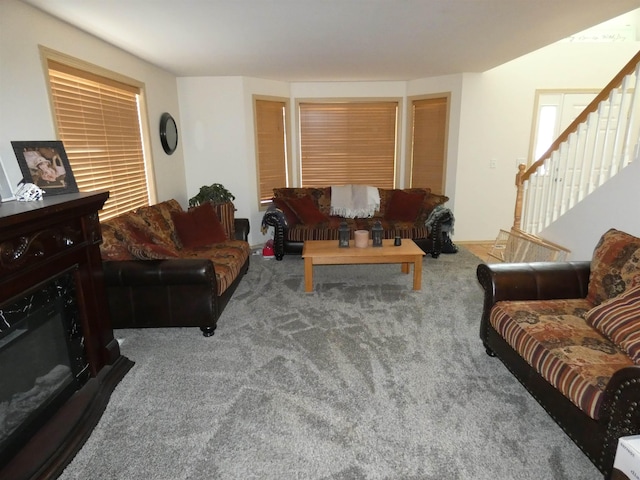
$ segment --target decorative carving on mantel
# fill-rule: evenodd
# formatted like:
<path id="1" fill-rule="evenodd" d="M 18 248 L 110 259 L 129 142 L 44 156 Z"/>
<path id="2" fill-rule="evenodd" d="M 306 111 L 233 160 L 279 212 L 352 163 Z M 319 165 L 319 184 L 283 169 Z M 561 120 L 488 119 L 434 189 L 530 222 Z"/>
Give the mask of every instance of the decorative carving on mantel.
<path id="1" fill-rule="evenodd" d="M 64 226 L 42 230 L 27 236 L 19 236 L 14 239 L 8 240 L 0 244 L 0 266 L 12 270 L 23 267 L 29 260 L 36 259 L 44 259 L 63 250 L 74 246 L 82 240 L 82 233 L 70 225 L 64 225 Z"/>
<path id="2" fill-rule="evenodd" d="M 101 230 L 99 220 L 99 216 L 97 212 L 87 215 L 88 221 L 89 219 L 89 224 L 87 228 L 87 234 L 88 240 L 92 243 L 99 243 L 102 239 Z"/>
<path id="3" fill-rule="evenodd" d="M 37 241 L 35 237 L 28 237 L 22 236 L 15 240 L 3 242 L 0 246 L 0 265 L 7 268 L 12 269 L 18 268 L 24 265 L 28 258 L 29 254 L 36 257 L 40 257 L 44 255 L 41 243 Z"/>

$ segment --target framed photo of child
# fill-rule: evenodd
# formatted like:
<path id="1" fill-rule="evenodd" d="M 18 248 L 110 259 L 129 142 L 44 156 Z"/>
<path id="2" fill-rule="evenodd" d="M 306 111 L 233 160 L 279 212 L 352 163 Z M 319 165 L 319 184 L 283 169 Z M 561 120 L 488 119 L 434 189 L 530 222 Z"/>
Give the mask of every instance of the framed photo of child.
<path id="1" fill-rule="evenodd" d="M 32 183 L 44 190 L 44 196 L 78 192 L 78 188 L 74 177 L 62 141 L 12 141 L 11 143 L 23 176 L 24 183 Z"/>

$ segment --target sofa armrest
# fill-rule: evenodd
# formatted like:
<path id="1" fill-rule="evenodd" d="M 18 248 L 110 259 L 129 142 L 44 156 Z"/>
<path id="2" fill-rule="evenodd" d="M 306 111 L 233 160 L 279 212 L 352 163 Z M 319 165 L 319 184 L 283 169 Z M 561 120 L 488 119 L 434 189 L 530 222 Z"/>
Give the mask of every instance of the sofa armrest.
<path id="1" fill-rule="evenodd" d="M 270 226 L 274 227 L 274 255 L 277 260 L 281 260 L 284 256 L 284 241 L 287 229 L 289 228 L 285 214 L 272 203 L 265 212 L 262 222 L 263 232 Z"/>
<path id="2" fill-rule="evenodd" d="M 575 261 L 573 262 L 545 262 L 523 263 L 481 264 L 477 267 L 477 278 L 484 291 L 484 297 L 483 310 L 480 327 L 480 337 L 485 342 L 490 312 L 495 303 L 499 301 L 534 300 L 569 299 L 585 298 L 587 294 L 590 271 L 590 261 Z"/>
<path id="3" fill-rule="evenodd" d="M 249 219 L 245 218 L 234 218 L 235 240 L 241 240 L 248 241 L 248 237 L 250 230 L 250 226 Z"/>
<path id="4" fill-rule="evenodd" d="M 603 400 L 598 412 L 599 416 L 599 422 L 606 426 L 601 456 L 599 460 L 602 465 L 612 465 L 614 460 L 619 437 L 639 434 L 640 420 L 640 366 L 630 366 L 618 370 L 609 381 L 604 392 Z"/>
<path id="5" fill-rule="evenodd" d="M 217 295 L 217 282 L 213 263 L 207 259 L 178 259 L 163 260 L 109 261 L 103 262 L 104 280 L 113 328 L 176 327 L 199 327 L 205 336 L 211 336 L 215 329 L 218 318 L 223 308 Z"/>
<path id="6" fill-rule="evenodd" d="M 485 297 L 493 303 L 504 300 L 542 300 L 555 299 L 586 298 L 590 271 L 590 261 L 576 261 L 574 262 L 549 262 L 480 264 L 477 268 L 477 277 L 485 292 Z"/>
<path id="7" fill-rule="evenodd" d="M 210 260 L 206 259 L 179 259 L 159 260 L 103 261 L 104 280 L 107 287 L 116 286 L 151 286 L 209 284 L 212 292 L 216 292 L 217 286 L 214 265 Z"/>

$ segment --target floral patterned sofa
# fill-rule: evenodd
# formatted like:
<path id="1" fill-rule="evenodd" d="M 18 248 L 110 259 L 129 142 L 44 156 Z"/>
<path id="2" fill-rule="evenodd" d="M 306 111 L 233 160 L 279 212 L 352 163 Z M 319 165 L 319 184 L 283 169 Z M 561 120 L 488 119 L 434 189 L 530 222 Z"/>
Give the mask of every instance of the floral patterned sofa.
<path id="1" fill-rule="evenodd" d="M 640 239 L 612 228 L 602 236 L 595 250 L 591 261 L 517 264 L 480 264 L 477 269 L 477 277 L 484 290 L 484 306 L 480 329 L 480 336 L 488 354 L 497 356 L 583 451 L 604 475 L 611 473 L 619 437 L 640 433 Z"/>
<path id="2" fill-rule="evenodd" d="M 442 253 L 455 253 L 458 249 L 451 241 L 449 233 L 454 221 L 453 215 L 449 209 L 444 208 L 444 203 L 448 201 L 448 196 L 432 194 L 429 188 L 391 189 L 379 188 L 380 207 L 373 216 L 366 218 L 346 218 L 331 215 L 331 187 L 275 188 L 272 203 L 265 213 L 262 223 L 263 233 L 270 227 L 274 227 L 274 252 L 277 260 L 281 260 L 285 254 L 301 254 L 305 240 L 337 240 L 340 223 L 346 221 L 350 230 L 352 239 L 354 230 L 370 230 L 376 221 L 380 221 L 384 232 L 384 238 L 393 238 L 397 236 L 414 240 L 419 247 L 436 258 Z"/>
<path id="3" fill-rule="evenodd" d="M 178 202 L 174 199 L 125 213 L 101 223 L 103 241 L 101 247 L 104 275 L 113 328 L 174 327 L 199 327 L 205 336 L 213 335 L 219 317 L 249 266 L 250 248 L 248 243 L 249 223 L 247 219 L 234 219 L 233 208 L 225 208 L 206 203 L 185 212 Z"/>

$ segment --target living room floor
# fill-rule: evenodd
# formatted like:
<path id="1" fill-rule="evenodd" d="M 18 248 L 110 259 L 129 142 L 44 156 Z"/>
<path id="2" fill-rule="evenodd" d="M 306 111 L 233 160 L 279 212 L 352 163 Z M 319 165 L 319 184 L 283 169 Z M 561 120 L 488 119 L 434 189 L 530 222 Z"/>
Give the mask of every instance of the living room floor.
<path id="1" fill-rule="evenodd" d="M 493 242 L 464 242 L 459 244 L 463 246 L 482 261 L 486 262 L 490 259 L 489 254 L 493 246 Z"/>

